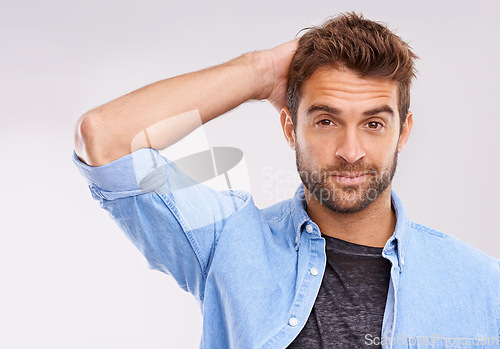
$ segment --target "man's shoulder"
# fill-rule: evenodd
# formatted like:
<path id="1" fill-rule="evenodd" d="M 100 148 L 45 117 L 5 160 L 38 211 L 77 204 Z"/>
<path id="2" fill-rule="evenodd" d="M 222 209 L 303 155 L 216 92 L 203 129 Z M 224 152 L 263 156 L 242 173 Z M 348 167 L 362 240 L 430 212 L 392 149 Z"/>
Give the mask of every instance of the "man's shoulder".
<path id="1" fill-rule="evenodd" d="M 291 213 L 291 205 L 292 199 L 288 199 L 281 201 L 270 206 L 264 208 L 260 210 L 263 217 L 269 222 L 279 222 L 283 220 L 287 217 L 290 217 Z"/>
<path id="2" fill-rule="evenodd" d="M 426 254 L 428 256 L 435 256 L 443 262 L 455 262 L 464 265 L 474 265 L 482 268 L 486 268 L 495 273 L 500 277 L 500 260 L 487 254 L 476 247 L 454 236 L 415 222 L 409 220 L 410 236 L 413 236 L 413 241 L 419 248 L 420 253 Z"/>

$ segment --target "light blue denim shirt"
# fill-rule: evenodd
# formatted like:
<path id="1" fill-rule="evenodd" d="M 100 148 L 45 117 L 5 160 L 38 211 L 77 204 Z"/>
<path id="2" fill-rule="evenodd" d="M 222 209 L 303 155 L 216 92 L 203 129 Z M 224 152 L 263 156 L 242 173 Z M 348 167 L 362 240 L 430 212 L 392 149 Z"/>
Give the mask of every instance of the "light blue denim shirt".
<path id="1" fill-rule="evenodd" d="M 321 284 L 326 262 L 325 243 L 318 227 L 306 214 L 303 186 L 299 187 L 294 197 L 264 209 L 257 209 L 249 193 L 242 191 L 215 191 L 204 185 L 198 184 L 182 173 L 173 162 L 161 156 L 155 149 L 143 148 L 101 167 L 86 166 L 73 152 L 73 161 L 87 180 L 92 195 L 109 214 L 145 257 L 150 267 L 172 276 L 181 288 L 193 295 L 198 302 L 203 316 L 203 329 L 200 348 L 285 348 L 298 334 L 306 323 Z M 389 289 L 380 337 L 366 336 L 367 345 L 382 343 L 382 348 L 499 348 L 500 306 L 500 262 L 453 237 L 413 222 L 407 218 L 400 199 L 392 191 L 392 201 L 396 211 L 397 223 L 394 234 L 387 240 L 382 255 L 392 263 Z"/>

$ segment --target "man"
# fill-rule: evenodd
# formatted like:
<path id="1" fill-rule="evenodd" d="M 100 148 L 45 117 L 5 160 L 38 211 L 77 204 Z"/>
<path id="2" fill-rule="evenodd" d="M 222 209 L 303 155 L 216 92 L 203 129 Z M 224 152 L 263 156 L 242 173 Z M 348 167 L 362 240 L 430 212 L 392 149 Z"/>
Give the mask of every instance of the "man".
<path id="1" fill-rule="evenodd" d="M 76 127 L 74 162 L 89 182 L 91 192 L 143 254 L 151 267 L 170 275 L 198 300 L 204 317 L 201 348 L 351 348 L 372 347 L 395 348 L 427 348 L 476 347 L 499 348 L 500 306 L 500 262 L 448 235 L 408 220 L 401 202 L 391 188 L 398 155 L 409 138 L 413 124 L 409 92 L 416 57 L 407 44 L 382 25 L 352 13 L 331 18 L 321 26 L 310 29 L 300 38 L 266 51 L 248 53 L 222 65 L 154 83 L 82 115 Z M 302 183 L 293 198 L 259 211 L 248 193 L 232 190 L 217 192 L 187 177 L 176 164 L 157 153 L 203 124 L 251 99 L 268 99 L 279 112 L 286 142 L 296 151 L 297 166 Z"/>

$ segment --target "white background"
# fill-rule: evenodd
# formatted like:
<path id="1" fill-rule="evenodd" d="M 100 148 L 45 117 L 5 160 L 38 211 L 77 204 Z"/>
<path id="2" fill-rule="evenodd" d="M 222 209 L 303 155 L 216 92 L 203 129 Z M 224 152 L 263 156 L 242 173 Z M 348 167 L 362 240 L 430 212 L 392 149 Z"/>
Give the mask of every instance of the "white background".
<path id="1" fill-rule="evenodd" d="M 500 207 L 498 152 L 500 148 L 498 100 L 500 73 L 500 56 L 498 6 L 495 2 L 383 1 L 183 1 L 58 1 L 3 2 L 0 12 L 1 209 L 0 272 L 0 348 L 198 348 L 201 331 L 201 314 L 191 296 L 178 288 L 172 278 L 147 268 L 145 260 L 92 198 L 83 179 L 71 161 L 73 124 L 82 113 L 142 86 L 158 80 L 221 63 L 248 51 L 270 48 L 293 38 L 302 27 L 319 24 L 328 16 L 351 10 L 361 11 L 369 18 L 385 22 L 408 42 L 421 58 L 417 64 L 419 74 L 411 95 L 415 129 L 401 158 L 393 187 L 404 202 L 409 218 L 460 238 L 495 257 L 500 258 L 498 226 Z M 277 112 L 266 102 L 251 102 L 205 126 L 211 146 L 232 146 L 243 149 L 255 202 L 262 208 L 294 194 L 297 182 L 294 153 L 284 143 Z"/>

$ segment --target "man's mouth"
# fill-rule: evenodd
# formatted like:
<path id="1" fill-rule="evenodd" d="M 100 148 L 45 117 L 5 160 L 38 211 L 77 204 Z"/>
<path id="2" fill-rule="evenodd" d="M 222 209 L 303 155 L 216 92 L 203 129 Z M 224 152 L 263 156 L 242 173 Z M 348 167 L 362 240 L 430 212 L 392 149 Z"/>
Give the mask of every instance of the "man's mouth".
<path id="1" fill-rule="evenodd" d="M 360 173 L 358 174 L 350 174 L 336 175 L 332 175 L 332 178 L 337 182 L 341 184 L 348 185 L 353 185 L 361 183 L 367 179 L 369 175 L 368 173 Z"/>

